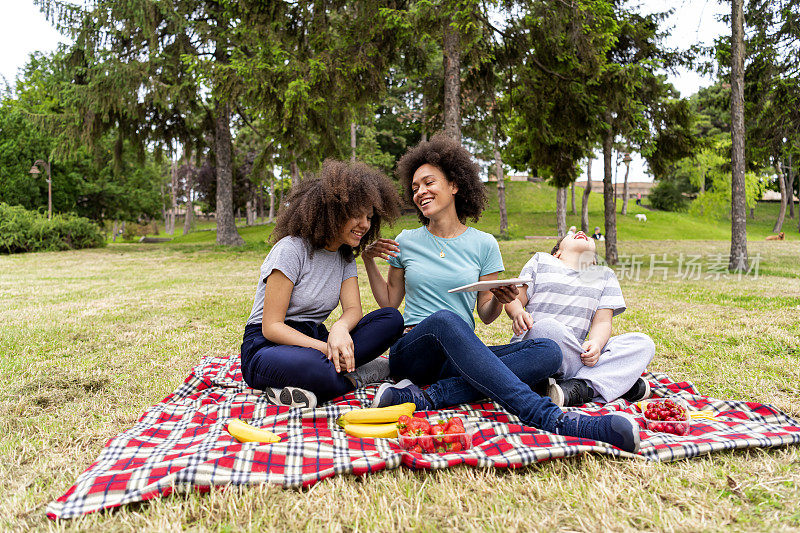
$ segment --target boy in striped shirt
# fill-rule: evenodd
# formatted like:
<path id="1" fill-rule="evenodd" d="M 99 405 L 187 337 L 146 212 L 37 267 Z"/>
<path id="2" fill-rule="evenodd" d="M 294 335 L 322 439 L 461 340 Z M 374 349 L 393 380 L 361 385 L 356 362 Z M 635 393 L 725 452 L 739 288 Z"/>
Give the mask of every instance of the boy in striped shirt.
<path id="1" fill-rule="evenodd" d="M 521 290 L 516 300 L 505 306 L 506 312 L 512 320 L 513 342 L 531 338 L 548 338 L 557 342 L 562 349 L 563 361 L 555 380 L 550 380 L 547 394 L 558 406 L 567 407 L 581 405 L 590 401 L 609 402 L 621 397 L 633 403 L 650 396 L 650 385 L 640 377 L 654 356 L 655 346 L 650 337 L 642 333 L 633 333 L 611 336 L 612 317 L 622 313 L 626 307 L 617 278 L 610 268 L 597 265 L 595 241 L 581 232 L 560 239 L 550 254 L 537 252 L 522 269 L 519 277 L 530 277 L 532 281 Z"/>

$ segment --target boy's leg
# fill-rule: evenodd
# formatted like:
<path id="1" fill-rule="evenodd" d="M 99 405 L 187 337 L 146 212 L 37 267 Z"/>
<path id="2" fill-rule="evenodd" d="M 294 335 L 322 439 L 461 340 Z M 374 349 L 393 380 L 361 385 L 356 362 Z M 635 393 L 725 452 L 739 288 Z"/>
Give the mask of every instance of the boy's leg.
<path id="1" fill-rule="evenodd" d="M 655 347 L 651 338 L 643 333 L 628 333 L 611 337 L 603 349 L 597 363 L 592 367 L 584 366 L 575 374 L 576 378 L 587 380 L 598 398 L 604 402 L 614 401 L 628 391 L 642 374 L 655 355 Z"/>
<path id="2" fill-rule="evenodd" d="M 573 378 L 584 366 L 579 356 L 583 351 L 581 344 L 575 336 L 571 329 L 554 319 L 543 319 L 535 321 L 533 327 L 524 334 L 523 339 L 544 338 L 550 339 L 556 342 L 560 347 L 562 354 L 562 362 L 558 372 L 560 378 L 567 379 Z"/>

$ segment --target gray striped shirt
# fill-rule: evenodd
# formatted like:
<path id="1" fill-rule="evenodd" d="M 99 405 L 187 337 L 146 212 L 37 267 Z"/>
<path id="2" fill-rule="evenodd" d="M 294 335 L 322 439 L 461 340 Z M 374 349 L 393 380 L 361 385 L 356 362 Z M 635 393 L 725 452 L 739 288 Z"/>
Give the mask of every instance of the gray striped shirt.
<path id="1" fill-rule="evenodd" d="M 623 312 L 626 308 L 619 283 L 613 271 L 606 266 L 594 266 L 578 272 L 562 261 L 547 253 L 538 252 L 526 263 L 519 276 L 533 279 L 527 289 L 528 302 L 525 308 L 532 316 L 534 322 L 547 318 L 554 318 L 571 329 L 580 342 L 584 342 L 597 309 L 612 309 L 614 317 Z M 515 336 L 512 341 L 518 340 L 522 337 Z"/>

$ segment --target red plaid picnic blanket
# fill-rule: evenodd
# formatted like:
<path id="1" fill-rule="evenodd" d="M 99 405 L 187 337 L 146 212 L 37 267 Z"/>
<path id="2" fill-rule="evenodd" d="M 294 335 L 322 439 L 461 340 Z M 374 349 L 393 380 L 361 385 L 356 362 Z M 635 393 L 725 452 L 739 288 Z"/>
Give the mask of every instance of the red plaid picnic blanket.
<path id="1" fill-rule="evenodd" d="M 416 469 L 436 469 L 465 464 L 475 467 L 520 467 L 544 460 L 591 452 L 649 460 L 672 461 L 727 449 L 789 445 L 800 442 L 799 422 L 769 405 L 738 401 L 724 401 L 701 396 L 690 382 L 674 383 L 665 374 L 646 374 L 656 396 L 679 396 L 698 409 L 715 411 L 718 419 L 693 421 L 690 435 L 679 436 L 642 430 L 641 453 L 632 455 L 600 442 L 551 434 L 522 424 L 519 419 L 492 402 L 459 406 L 441 413 L 459 413 L 476 431 L 471 450 L 444 454 L 416 454 L 403 449 L 392 439 L 351 439 L 334 423 L 340 414 L 355 407 L 369 406 L 377 386 L 361 389 L 315 409 L 292 409 L 270 405 L 263 395 L 243 384 L 238 357 L 204 359 L 175 392 L 145 412 L 133 428 L 109 440 L 98 458 L 65 494 L 46 508 L 49 518 L 70 518 L 95 511 L 167 495 L 176 490 L 208 490 L 214 486 L 271 483 L 293 488 L 310 485 L 336 474 L 349 473 L 359 475 L 403 465 Z M 224 429 L 229 418 L 240 418 L 276 433 L 283 438 L 278 444 L 239 443 Z M 582 407 L 582 411 L 602 413 L 618 410 L 639 414 L 637 408 L 621 400 L 606 405 L 592 404 Z"/>

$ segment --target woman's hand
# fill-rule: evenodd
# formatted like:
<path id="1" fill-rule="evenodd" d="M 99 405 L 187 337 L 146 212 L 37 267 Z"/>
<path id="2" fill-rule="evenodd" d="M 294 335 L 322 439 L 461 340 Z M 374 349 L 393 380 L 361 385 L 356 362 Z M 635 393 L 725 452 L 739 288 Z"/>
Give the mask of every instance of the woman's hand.
<path id="1" fill-rule="evenodd" d="M 528 331 L 533 325 L 533 320 L 531 314 L 526 311 L 522 310 L 513 317 L 512 322 L 512 330 L 515 335 L 521 335 Z"/>
<path id="2" fill-rule="evenodd" d="M 391 257 L 397 257 L 398 252 L 400 251 L 399 245 L 395 240 L 382 238 L 373 242 L 364 249 L 361 254 L 362 259 L 373 259 L 377 257 L 380 257 L 387 260 Z"/>
<path id="3" fill-rule="evenodd" d="M 582 363 L 586 366 L 593 367 L 599 359 L 602 347 L 597 340 L 588 339 L 581 345 L 584 352 L 580 355 Z"/>
<path id="4" fill-rule="evenodd" d="M 327 342 L 327 358 L 332 361 L 338 373 L 343 370 L 350 372 L 355 371 L 354 350 L 354 345 L 351 337 L 346 325 L 337 323 L 332 326 Z"/>
<path id="5" fill-rule="evenodd" d="M 515 300 L 519 293 L 519 289 L 514 285 L 508 285 L 490 289 L 490 291 L 494 296 L 496 300 L 502 304 L 508 304 Z"/>

